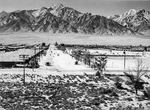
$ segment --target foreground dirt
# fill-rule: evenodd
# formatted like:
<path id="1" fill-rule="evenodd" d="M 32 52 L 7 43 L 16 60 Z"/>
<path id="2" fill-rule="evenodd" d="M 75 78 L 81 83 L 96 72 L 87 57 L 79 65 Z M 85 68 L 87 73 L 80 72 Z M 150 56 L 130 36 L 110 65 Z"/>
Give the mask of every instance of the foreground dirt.
<path id="1" fill-rule="evenodd" d="M 150 100 L 146 99 L 141 95 L 137 97 L 134 92 L 133 88 L 129 87 L 129 89 L 117 89 L 112 78 L 108 77 L 103 77 L 99 78 L 92 75 L 68 75 L 58 76 L 50 75 L 46 77 L 44 77 L 41 75 L 32 74 L 28 74 L 27 73 L 26 78 L 28 81 L 24 87 L 22 84 L 22 75 L 18 74 L 13 75 L 9 74 L 4 74 L 0 75 L 0 106 L 7 110 L 62 110 L 122 110 L 117 108 L 119 107 L 124 108 L 131 108 L 127 110 L 146 110 L 150 109 L 150 108 L 147 107 L 150 105 Z M 5 79 L 9 80 L 5 83 Z"/>

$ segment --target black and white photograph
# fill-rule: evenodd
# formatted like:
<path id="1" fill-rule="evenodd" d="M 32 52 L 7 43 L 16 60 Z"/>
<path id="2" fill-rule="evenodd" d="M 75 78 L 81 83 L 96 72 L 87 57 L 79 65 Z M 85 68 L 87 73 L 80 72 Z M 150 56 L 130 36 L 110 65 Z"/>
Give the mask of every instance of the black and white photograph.
<path id="1" fill-rule="evenodd" d="M 0 0 L 0 110 L 150 110 L 150 0 Z"/>

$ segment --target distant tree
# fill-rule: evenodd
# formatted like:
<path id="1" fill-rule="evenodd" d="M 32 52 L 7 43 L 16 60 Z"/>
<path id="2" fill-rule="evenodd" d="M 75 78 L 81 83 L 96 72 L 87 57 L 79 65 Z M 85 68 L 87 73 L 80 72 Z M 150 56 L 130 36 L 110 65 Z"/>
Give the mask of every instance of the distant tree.
<path id="1" fill-rule="evenodd" d="M 75 65 L 78 65 L 78 61 L 75 61 Z"/>
<path id="2" fill-rule="evenodd" d="M 58 46 L 58 43 L 56 41 L 54 45 L 57 46 Z"/>
<path id="3" fill-rule="evenodd" d="M 62 50 L 64 53 L 66 49 L 66 48 L 64 44 L 59 44 L 61 45 L 57 45 L 57 49 Z"/>
<path id="4" fill-rule="evenodd" d="M 115 84 L 118 89 L 123 89 L 121 81 L 121 78 L 118 76 L 116 76 L 115 79 Z"/>
<path id="5" fill-rule="evenodd" d="M 86 61 L 86 64 L 89 66 L 91 66 L 91 62 L 92 56 L 91 57 L 90 53 L 86 53 L 85 57 Z"/>
<path id="6" fill-rule="evenodd" d="M 34 72 L 34 68 L 38 68 L 39 66 L 38 61 L 34 58 L 32 58 L 29 62 L 29 68 L 30 66 L 33 70 Z"/>
<path id="7" fill-rule="evenodd" d="M 100 78 L 101 78 L 101 72 L 100 71 L 96 71 L 96 74 L 95 75 Z"/>
<path id="8" fill-rule="evenodd" d="M 44 43 L 42 43 L 42 47 L 45 47 L 47 45 Z"/>
<path id="9" fill-rule="evenodd" d="M 65 44 L 61 43 L 60 46 L 65 46 Z"/>
<path id="10" fill-rule="evenodd" d="M 78 62 L 80 60 L 81 56 L 81 51 L 79 50 L 74 50 L 72 51 L 72 55 Z"/>
<path id="11" fill-rule="evenodd" d="M 96 60 L 94 64 L 95 65 L 96 69 L 98 71 L 98 73 L 103 74 L 103 71 L 105 70 L 105 66 L 106 66 L 107 60 L 106 60 L 107 57 L 100 57 L 100 58 L 96 58 L 95 60 Z M 96 72 L 97 73 L 97 72 Z"/>
<path id="12" fill-rule="evenodd" d="M 149 67 L 144 65 L 143 61 L 139 59 L 138 58 L 137 63 L 136 69 L 131 69 L 133 70 L 128 69 L 128 72 L 124 72 L 125 75 L 128 79 L 129 77 L 129 79 L 131 82 L 135 90 L 136 95 L 138 95 L 138 90 L 144 87 L 143 86 L 144 83 L 140 82 L 142 76 L 146 74 L 147 74 Z M 134 74 L 132 74 L 133 71 Z"/>

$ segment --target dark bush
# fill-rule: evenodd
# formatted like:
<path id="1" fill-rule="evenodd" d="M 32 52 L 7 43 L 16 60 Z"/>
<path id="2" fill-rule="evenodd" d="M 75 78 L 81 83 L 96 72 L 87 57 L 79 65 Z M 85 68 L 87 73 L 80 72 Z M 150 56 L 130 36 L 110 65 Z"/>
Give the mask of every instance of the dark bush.
<path id="1" fill-rule="evenodd" d="M 91 99 L 91 104 L 94 105 L 99 106 L 100 103 L 104 103 L 106 102 L 102 99 L 97 97 L 95 98 L 92 100 Z"/>
<path id="2" fill-rule="evenodd" d="M 47 45 L 44 43 L 42 43 L 42 46 L 45 47 Z"/>
<path id="3" fill-rule="evenodd" d="M 107 94 L 112 93 L 113 90 L 110 88 L 104 88 L 103 87 L 99 88 L 100 95 L 101 94 Z"/>
<path id="4" fill-rule="evenodd" d="M 101 76 L 101 75 L 100 71 L 97 71 L 95 75 L 100 78 Z"/>
<path id="5" fill-rule="evenodd" d="M 75 61 L 75 65 L 78 65 L 78 61 Z"/>
<path id="6" fill-rule="evenodd" d="M 115 84 L 118 89 L 125 89 L 122 87 L 122 83 L 116 82 Z"/>
<path id="7" fill-rule="evenodd" d="M 126 81 L 125 84 L 128 85 L 132 85 L 132 82 L 130 81 Z"/>
<path id="8" fill-rule="evenodd" d="M 46 62 L 45 65 L 47 66 L 51 66 L 50 62 Z"/>
<path id="9" fill-rule="evenodd" d="M 126 98 L 123 100 L 129 101 L 133 101 L 133 99 L 131 98 Z"/>

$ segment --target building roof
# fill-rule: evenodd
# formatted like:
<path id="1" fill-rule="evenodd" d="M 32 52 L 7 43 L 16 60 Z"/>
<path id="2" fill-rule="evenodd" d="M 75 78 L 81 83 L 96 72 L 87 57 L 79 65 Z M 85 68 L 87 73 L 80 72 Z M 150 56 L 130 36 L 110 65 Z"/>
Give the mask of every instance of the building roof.
<path id="1" fill-rule="evenodd" d="M 29 55 L 29 57 L 30 57 L 34 55 L 34 50 L 32 49 L 19 49 L 15 51 L 6 52 L 2 51 L 0 53 L 0 62 L 4 62 L 2 61 L 9 62 L 14 61 L 18 62 L 19 60 L 19 62 L 23 60 L 22 57 L 21 59 L 19 55 L 23 55 L 24 54 Z"/>

